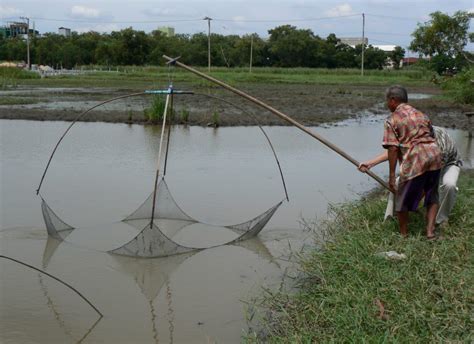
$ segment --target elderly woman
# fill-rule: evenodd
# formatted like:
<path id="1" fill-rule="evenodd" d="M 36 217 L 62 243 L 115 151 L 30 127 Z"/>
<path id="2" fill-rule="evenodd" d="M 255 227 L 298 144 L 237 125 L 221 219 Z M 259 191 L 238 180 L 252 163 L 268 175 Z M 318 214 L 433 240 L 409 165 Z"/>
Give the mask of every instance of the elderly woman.
<path id="1" fill-rule="evenodd" d="M 442 166 L 438 189 L 439 199 L 439 206 L 436 218 L 436 224 L 447 224 L 449 216 L 455 204 L 458 188 L 457 183 L 462 163 L 461 158 L 459 154 L 454 140 L 447 132 L 444 128 L 433 126 L 436 142 L 442 154 Z M 386 151 L 372 159 L 359 164 L 359 171 L 364 172 L 381 163 L 388 160 L 388 155 Z M 385 214 L 384 219 L 393 216 L 394 208 L 394 198 L 392 193 L 390 193 Z"/>
<path id="2" fill-rule="evenodd" d="M 364 171 L 378 163 L 388 159 L 389 163 L 389 185 L 395 192 L 395 209 L 399 223 L 401 236 L 408 236 L 408 229 L 409 211 L 416 211 L 423 195 L 425 199 L 424 204 L 427 209 L 426 218 L 426 235 L 428 239 L 435 239 L 434 230 L 439 201 L 438 190 L 439 177 L 442 166 L 442 156 L 434 136 L 434 131 L 428 116 L 408 104 L 407 90 L 400 86 L 393 86 L 386 90 L 386 98 L 387 106 L 392 113 L 385 123 L 382 145 L 388 152 L 360 165 L 359 170 Z M 395 173 L 397 161 L 400 165 L 399 170 L 399 182 L 397 187 Z"/>

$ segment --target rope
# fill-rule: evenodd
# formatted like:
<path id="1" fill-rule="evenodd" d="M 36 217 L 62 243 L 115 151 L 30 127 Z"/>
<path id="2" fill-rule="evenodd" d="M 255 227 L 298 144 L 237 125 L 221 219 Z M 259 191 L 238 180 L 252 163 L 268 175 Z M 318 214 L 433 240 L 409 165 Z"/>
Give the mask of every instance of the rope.
<path id="1" fill-rule="evenodd" d="M 44 271 L 33 266 L 13 258 L 7 256 L 1 255 L 0 254 L 0 258 L 2 258 L 7 259 L 35 270 L 44 274 L 56 280 L 71 289 L 77 294 L 85 301 L 99 314 L 102 319 L 103 315 L 91 302 L 76 289 L 67 283 L 56 277 Z"/>

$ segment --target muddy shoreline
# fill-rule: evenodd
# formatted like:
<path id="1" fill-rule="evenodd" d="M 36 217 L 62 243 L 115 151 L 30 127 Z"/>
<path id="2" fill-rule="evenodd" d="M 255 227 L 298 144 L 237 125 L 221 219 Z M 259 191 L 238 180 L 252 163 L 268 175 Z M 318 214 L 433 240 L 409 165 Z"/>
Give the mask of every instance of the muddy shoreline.
<path id="1" fill-rule="evenodd" d="M 384 88 L 379 86 L 331 85 L 306 85 L 254 84 L 237 87 L 290 116 L 305 125 L 312 126 L 340 121 L 344 119 L 376 114 L 389 114 L 383 102 Z M 16 119 L 46 121 L 71 121 L 76 119 L 81 113 L 105 100 L 119 96 L 138 92 L 132 89 L 74 88 L 22 88 L 2 92 L 1 96 L 10 98 L 13 105 L 0 105 L 0 119 Z M 172 123 L 205 126 L 216 126 L 289 125 L 285 121 L 247 101 L 222 89 L 191 85 L 182 85 L 182 89 L 192 89 L 195 95 L 176 95 L 174 101 L 174 111 Z M 408 88 L 409 94 L 415 99 L 409 100 L 411 104 L 430 115 L 434 125 L 468 130 L 468 122 L 464 112 L 473 111 L 472 107 L 461 105 L 436 97 L 440 92 L 438 88 L 418 87 Z M 145 109 L 150 108 L 151 96 L 144 96 L 125 99 L 99 107 L 81 117 L 80 121 L 94 122 L 154 124 L 145 115 Z"/>

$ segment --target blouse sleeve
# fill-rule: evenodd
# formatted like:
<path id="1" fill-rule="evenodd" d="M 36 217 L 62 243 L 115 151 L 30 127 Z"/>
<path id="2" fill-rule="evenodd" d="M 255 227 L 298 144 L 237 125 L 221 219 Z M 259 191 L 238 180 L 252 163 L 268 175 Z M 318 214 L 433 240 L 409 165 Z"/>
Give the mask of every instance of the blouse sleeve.
<path id="1" fill-rule="evenodd" d="M 393 124 L 390 119 L 389 119 L 385 121 L 384 128 L 384 132 L 382 146 L 386 149 L 390 146 L 399 146 L 399 141 L 397 137 L 396 130 Z"/>

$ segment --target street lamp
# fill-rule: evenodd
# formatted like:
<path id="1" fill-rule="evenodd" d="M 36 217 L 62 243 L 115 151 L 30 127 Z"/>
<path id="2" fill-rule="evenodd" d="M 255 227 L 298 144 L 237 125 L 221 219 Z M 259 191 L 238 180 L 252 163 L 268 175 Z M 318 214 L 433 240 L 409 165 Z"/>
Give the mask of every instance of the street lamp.
<path id="1" fill-rule="evenodd" d="M 27 17 L 21 17 L 19 18 L 27 21 L 27 62 L 28 70 L 32 69 L 31 68 L 30 59 L 30 50 L 29 33 L 29 20 L 31 20 Z"/>
<path id="2" fill-rule="evenodd" d="M 211 51 L 210 34 L 210 29 L 211 31 L 210 25 L 210 21 L 213 19 L 211 18 L 206 16 L 206 17 L 202 19 L 208 21 L 208 71 L 210 74 L 211 64 Z"/>

